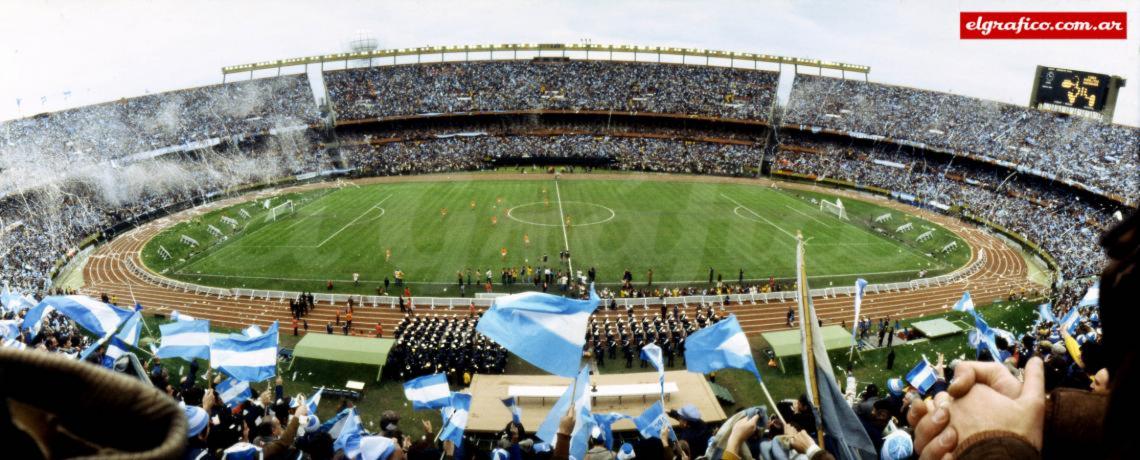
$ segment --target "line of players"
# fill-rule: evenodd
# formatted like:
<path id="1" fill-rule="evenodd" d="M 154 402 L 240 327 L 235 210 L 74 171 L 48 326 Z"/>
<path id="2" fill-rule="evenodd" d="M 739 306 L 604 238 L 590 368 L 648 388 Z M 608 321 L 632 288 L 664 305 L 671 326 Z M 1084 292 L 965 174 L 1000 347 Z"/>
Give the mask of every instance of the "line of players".
<path id="1" fill-rule="evenodd" d="M 605 366 L 605 359 L 614 360 L 620 348 L 627 368 L 632 368 L 634 359 L 640 359 L 640 350 L 649 343 L 653 343 L 661 347 L 666 367 L 673 367 L 677 356 L 680 356 L 682 365 L 686 364 L 684 358 L 685 340 L 689 334 L 720 321 L 720 317 L 711 306 L 696 308 L 695 318 L 690 319 L 685 308 L 678 305 L 668 306 L 662 305 L 659 312 L 655 312 L 651 318 L 648 308 L 639 317 L 635 312 L 635 308 L 627 308 L 625 315 L 617 314 L 615 319 L 611 319 L 610 314 L 606 313 L 600 317 L 596 315 L 591 319 L 587 334 L 586 350 L 591 352 L 599 367 Z M 640 367 L 644 368 L 650 365 L 647 361 L 641 360 Z"/>

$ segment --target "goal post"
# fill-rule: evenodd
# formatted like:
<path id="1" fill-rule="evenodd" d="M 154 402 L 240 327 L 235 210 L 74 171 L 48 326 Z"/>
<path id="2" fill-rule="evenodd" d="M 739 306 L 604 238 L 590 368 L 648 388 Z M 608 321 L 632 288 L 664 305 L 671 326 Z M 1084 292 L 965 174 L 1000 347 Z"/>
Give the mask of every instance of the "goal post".
<path id="1" fill-rule="evenodd" d="M 294 204 L 292 200 L 285 201 L 286 202 L 271 208 L 268 217 L 268 221 L 275 221 L 285 216 L 293 213 L 295 209 Z"/>
<path id="2" fill-rule="evenodd" d="M 824 199 L 820 199 L 820 211 L 826 213 L 835 214 L 840 220 L 849 220 L 842 201 L 837 197 L 836 200 L 833 204 Z"/>

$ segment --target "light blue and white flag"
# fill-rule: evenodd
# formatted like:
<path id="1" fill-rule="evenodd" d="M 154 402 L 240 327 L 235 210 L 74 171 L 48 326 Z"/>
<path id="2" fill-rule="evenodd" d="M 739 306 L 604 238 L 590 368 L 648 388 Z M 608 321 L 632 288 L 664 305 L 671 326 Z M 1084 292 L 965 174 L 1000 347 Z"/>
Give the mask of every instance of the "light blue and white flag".
<path id="1" fill-rule="evenodd" d="M 132 310 L 122 309 L 85 296 L 51 296 L 43 299 L 39 304 L 29 309 L 23 324 L 23 328 L 31 330 L 37 335 L 43 319 L 51 311 L 55 311 L 71 319 L 78 325 L 98 336 L 105 336 L 109 333 L 117 330 L 119 325 L 133 314 Z"/>
<path id="2" fill-rule="evenodd" d="M 579 370 L 589 316 L 597 307 L 600 300 L 591 285 L 589 300 L 578 300 L 537 292 L 529 292 L 499 297 L 478 322 L 476 330 L 528 362 L 550 373 L 566 377 L 573 377 Z"/>
<path id="3" fill-rule="evenodd" d="M 223 451 L 222 460 L 259 460 L 263 458 L 263 452 L 261 448 L 246 442 L 238 442 Z"/>
<path id="4" fill-rule="evenodd" d="M 1068 311 L 1062 318 L 1060 324 L 1060 330 L 1064 331 L 1071 335 L 1076 331 L 1080 319 L 1080 315 L 1077 307 L 1071 307 Z"/>
<path id="5" fill-rule="evenodd" d="M 596 424 L 592 414 L 591 392 L 586 389 L 589 383 L 588 374 L 582 385 L 582 390 L 578 393 L 574 403 L 575 419 L 575 425 L 571 434 L 570 457 L 576 459 L 584 459 L 589 447 L 589 439 L 590 439 Z"/>
<path id="6" fill-rule="evenodd" d="M 665 383 L 663 353 L 660 347 L 653 343 L 649 343 L 642 348 L 640 358 L 648 361 L 657 369 L 661 393 L 661 399 L 663 400 L 664 383 Z"/>
<path id="7" fill-rule="evenodd" d="M 349 408 L 343 410 L 328 420 L 321 424 L 317 431 L 328 433 L 330 437 L 334 439 L 338 438 L 342 430 L 350 418 L 358 418 L 353 408 Z"/>
<path id="8" fill-rule="evenodd" d="M 440 409 L 449 405 L 451 401 L 451 393 L 446 374 L 440 373 L 419 377 L 405 382 L 403 388 L 407 400 L 413 403 L 413 410 L 434 409 Z"/>
<path id="9" fill-rule="evenodd" d="M 116 359 L 131 351 L 131 347 L 137 347 L 138 339 L 141 332 L 142 326 L 141 314 L 136 310 L 127 321 L 122 324 L 120 330 L 113 336 L 104 338 L 91 345 L 81 353 L 80 360 L 86 360 L 89 355 L 105 344 L 106 347 L 101 364 L 105 367 L 112 368 Z"/>
<path id="10" fill-rule="evenodd" d="M 233 408 L 252 397 L 253 393 L 248 382 L 242 381 L 231 378 L 219 383 L 216 389 L 221 400 L 227 407 Z"/>
<path id="11" fill-rule="evenodd" d="M 964 292 L 962 298 L 954 304 L 953 309 L 955 311 L 970 311 L 974 310 L 975 306 L 969 293 L 970 292 Z"/>
<path id="12" fill-rule="evenodd" d="M 387 460 L 395 450 L 395 442 L 390 438 L 379 436 L 362 436 L 359 443 L 360 458 L 363 460 Z"/>
<path id="13" fill-rule="evenodd" d="M 196 320 L 194 321 L 182 321 L 160 325 L 161 340 L 160 345 L 154 355 L 159 358 L 179 358 L 189 361 L 195 359 L 210 359 L 210 345 L 209 320 Z"/>
<path id="14" fill-rule="evenodd" d="M 547 443 L 552 445 L 555 443 L 557 431 L 561 418 L 567 414 L 572 404 L 574 404 L 587 389 L 589 378 L 589 367 L 582 367 L 576 378 L 567 388 L 561 396 L 552 407 L 536 432 L 536 436 Z"/>
<path id="15" fill-rule="evenodd" d="M 452 393 L 450 405 L 441 410 L 441 418 L 444 422 L 439 435 L 439 440 L 444 441 L 450 440 L 458 446 L 462 444 L 462 440 L 469 416 L 470 406 L 472 397 L 468 394 L 460 393 Z"/>
<path id="16" fill-rule="evenodd" d="M 512 415 L 512 420 L 516 423 L 521 423 L 521 407 L 519 406 L 515 397 L 509 397 L 501 400 L 510 412 Z"/>
<path id="17" fill-rule="evenodd" d="M 18 320 L 12 319 L 14 320 L 4 320 L 0 321 L 0 338 L 9 339 L 17 337 L 20 333 L 20 326 L 21 322 Z"/>
<path id="18" fill-rule="evenodd" d="M 175 310 L 171 314 L 170 319 L 173 321 L 194 321 L 197 319 L 187 314 L 183 314 Z"/>
<path id="19" fill-rule="evenodd" d="M 1051 303 L 1045 303 L 1038 306 L 1038 311 L 1039 315 L 1042 320 L 1054 323 L 1056 322 L 1056 318 L 1052 311 L 1052 307 Z"/>
<path id="20" fill-rule="evenodd" d="M 984 318 L 975 310 L 971 312 L 975 319 L 975 339 L 979 346 L 984 344 L 989 352 L 993 361 L 998 362 L 1002 361 L 1001 353 L 996 344 L 995 333 L 988 325 Z"/>
<path id="21" fill-rule="evenodd" d="M 1095 306 L 1099 306 L 1099 280 L 1089 287 L 1085 294 L 1077 306 L 1080 307 Z"/>
<path id="22" fill-rule="evenodd" d="M 16 339 L 3 339 L 0 343 L 0 347 L 17 349 L 18 350 L 22 350 L 27 348 L 26 344 Z"/>
<path id="23" fill-rule="evenodd" d="M 688 371 L 697 373 L 706 374 L 725 368 L 733 368 L 746 370 L 753 373 L 759 381 L 761 377 L 752 357 L 750 345 L 735 315 L 729 315 L 729 317 L 701 330 L 689 335 L 685 342 L 685 360 Z"/>
<path id="24" fill-rule="evenodd" d="M 6 287 L 4 292 L 0 294 L 0 305 L 6 311 L 17 313 L 29 308 L 35 307 L 38 303 L 33 298 L 10 291 Z"/>
<path id="25" fill-rule="evenodd" d="M 633 419 L 630 416 L 615 412 L 608 413 L 597 413 L 593 414 L 594 421 L 602 432 L 606 443 L 607 449 L 612 450 L 614 438 L 612 431 L 612 424 L 620 420 L 629 419 Z"/>
<path id="26" fill-rule="evenodd" d="M 276 375 L 276 364 L 278 348 L 278 325 L 275 321 L 262 336 L 254 337 L 236 338 L 232 337 L 218 338 L 213 339 L 210 345 L 210 367 L 218 369 L 230 377 L 251 382 L 261 382 Z"/>
<path id="27" fill-rule="evenodd" d="M 642 437 L 647 439 L 652 438 L 660 439 L 660 432 L 664 427 L 669 425 L 669 422 L 664 411 L 662 403 L 658 401 L 648 408 L 634 419 L 635 426 Z"/>
<path id="28" fill-rule="evenodd" d="M 323 386 L 315 393 L 306 400 L 306 405 L 308 406 L 308 410 L 309 414 L 315 415 L 317 412 L 320 400 L 321 400 L 323 392 Z"/>
<path id="29" fill-rule="evenodd" d="M 921 361 L 906 375 L 906 379 L 909 384 L 924 394 L 932 387 L 937 380 L 937 376 L 934 368 L 925 358 Z"/>
<path id="30" fill-rule="evenodd" d="M 854 315 L 852 325 L 859 325 L 861 306 L 865 289 L 868 283 L 865 279 L 858 278 L 855 283 Z M 857 344 L 857 337 L 858 327 L 852 327 L 852 348 Z"/>
<path id="31" fill-rule="evenodd" d="M 349 414 L 346 418 L 342 428 L 335 439 L 333 446 L 334 452 L 341 449 L 344 453 L 346 459 L 358 459 L 361 453 L 361 449 L 360 445 L 363 432 L 361 427 L 360 420 L 355 408 L 351 408 Z"/>

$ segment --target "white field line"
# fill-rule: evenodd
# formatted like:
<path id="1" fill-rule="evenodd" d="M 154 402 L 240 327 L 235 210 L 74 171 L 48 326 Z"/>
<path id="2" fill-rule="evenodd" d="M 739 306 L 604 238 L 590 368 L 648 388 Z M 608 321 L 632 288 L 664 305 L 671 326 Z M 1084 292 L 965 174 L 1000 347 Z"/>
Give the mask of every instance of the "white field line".
<path id="1" fill-rule="evenodd" d="M 795 236 L 758 213 L 752 210 L 738 201 L 722 193 L 721 192 L 721 196 L 731 201 L 738 206 L 745 210 L 749 212 L 769 225 L 775 228 L 791 238 L 795 239 Z"/>
<path id="2" fill-rule="evenodd" d="M 570 251 L 568 240 L 568 236 L 562 204 L 562 201 L 560 197 L 560 190 L 558 180 L 555 178 L 556 197 L 557 197 L 561 226 L 564 239 L 565 250 L 569 253 Z M 571 259 L 569 257 L 567 260 L 570 275 L 572 278 L 574 273 Z"/>
<path id="3" fill-rule="evenodd" d="M 831 225 L 818 219 L 817 218 L 795 208 L 789 205 L 783 205 L 789 209 L 818 223 L 828 228 L 832 228 Z"/>
<path id="4" fill-rule="evenodd" d="M 327 208 L 322 206 L 321 208 L 311 213 L 301 217 L 295 222 L 286 227 L 285 230 L 289 230 L 298 225 L 307 219 L 316 215 Z"/>
<path id="5" fill-rule="evenodd" d="M 365 211 L 347 224 L 343 226 L 331 235 L 316 246 L 317 248 L 322 247 L 326 243 L 335 237 L 346 229 L 354 224 L 369 213 L 376 209 L 378 209 L 381 204 L 393 195 L 389 195 Z"/>

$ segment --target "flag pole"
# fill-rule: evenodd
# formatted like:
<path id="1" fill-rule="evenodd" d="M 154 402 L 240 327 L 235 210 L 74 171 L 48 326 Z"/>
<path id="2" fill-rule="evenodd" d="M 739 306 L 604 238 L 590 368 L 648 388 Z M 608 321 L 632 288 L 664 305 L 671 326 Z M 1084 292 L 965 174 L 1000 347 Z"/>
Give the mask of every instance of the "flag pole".
<path id="1" fill-rule="evenodd" d="M 768 402 L 772 406 L 774 411 L 781 422 L 784 426 L 788 426 L 786 421 L 780 412 L 778 407 L 774 401 L 768 389 L 762 379 L 758 379 L 762 390 L 766 397 Z"/>
<path id="2" fill-rule="evenodd" d="M 818 324 L 811 324 L 815 315 L 811 314 L 809 295 L 806 282 L 806 276 L 804 242 L 802 232 L 797 231 L 797 271 L 799 300 L 801 329 L 803 338 L 806 361 L 804 369 L 816 418 L 820 419 L 818 413 L 820 409 L 819 386 L 814 353 L 813 330 Z M 817 445 L 824 446 L 823 439 L 824 431 L 822 423 L 817 423 Z"/>

